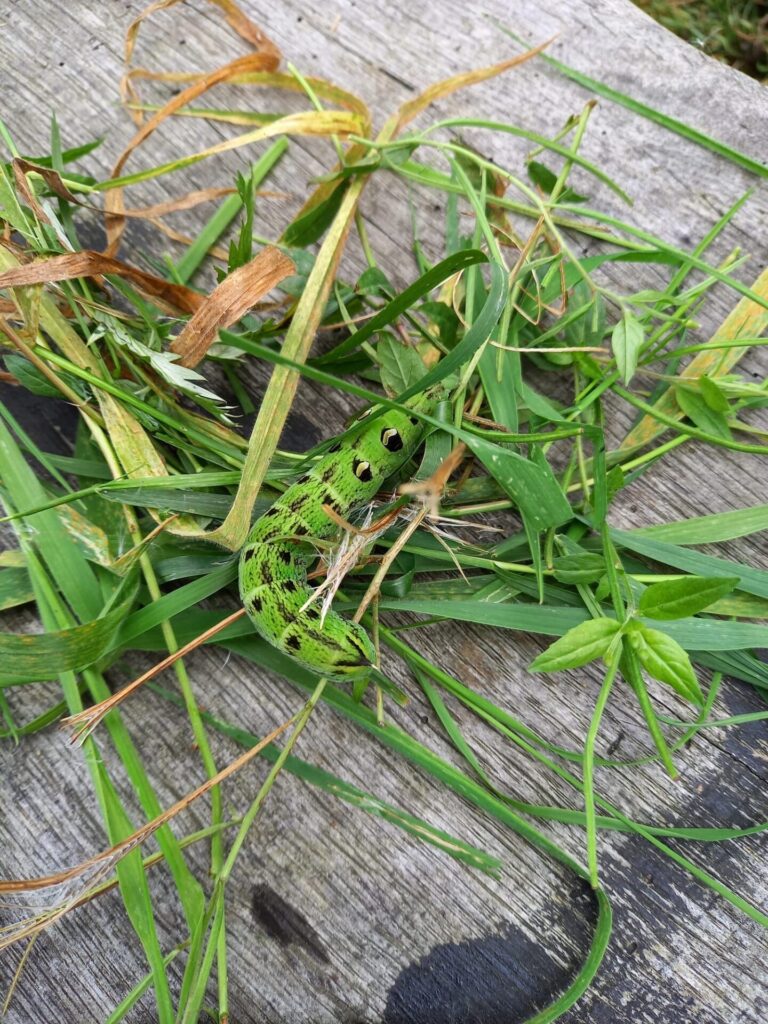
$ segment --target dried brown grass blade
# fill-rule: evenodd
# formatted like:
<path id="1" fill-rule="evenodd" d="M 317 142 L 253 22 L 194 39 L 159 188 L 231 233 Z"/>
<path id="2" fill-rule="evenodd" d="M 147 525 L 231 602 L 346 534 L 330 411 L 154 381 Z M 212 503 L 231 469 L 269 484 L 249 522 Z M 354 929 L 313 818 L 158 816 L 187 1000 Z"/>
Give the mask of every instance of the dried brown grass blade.
<path id="1" fill-rule="evenodd" d="M 44 167 L 23 158 L 13 158 L 12 167 L 15 180 L 20 192 L 28 204 L 32 208 L 39 219 L 47 223 L 50 219 L 40 205 L 38 199 L 26 178 L 27 173 L 35 173 L 41 177 L 52 191 L 61 198 L 71 203 L 82 206 L 87 205 L 73 195 L 65 186 L 58 172 L 51 168 Z"/>
<path id="2" fill-rule="evenodd" d="M 60 728 L 72 730 L 71 742 L 80 744 L 91 734 L 109 712 L 141 686 L 220 632 L 245 614 L 245 609 L 241 608 L 196 637 L 181 648 L 173 652 L 113 695 L 77 714 L 61 719 Z"/>
<path id="3" fill-rule="evenodd" d="M 178 354 L 182 365 L 193 368 L 202 360 L 217 337 L 218 330 L 226 327 L 237 321 L 260 299 L 281 281 L 296 272 L 294 262 L 274 247 L 268 246 L 263 249 L 248 263 L 238 268 L 221 281 L 205 300 L 170 346 L 171 351 Z"/>
<path id="4" fill-rule="evenodd" d="M 134 218 L 152 218 L 190 209 L 202 204 L 220 199 L 232 194 L 237 190 L 231 187 L 212 187 L 204 189 L 191 191 L 177 198 L 160 202 L 143 207 L 130 208 L 123 211 L 124 216 Z"/>
<path id="5" fill-rule="evenodd" d="M 279 56 L 270 51 L 247 55 L 237 59 L 207 74 L 174 97 L 160 110 L 141 126 L 118 158 L 111 172 L 111 178 L 119 177 L 130 155 L 174 112 L 216 85 L 228 81 L 237 74 L 247 70 L 274 70 L 279 62 Z M 114 256 L 118 248 L 125 224 L 123 216 L 124 201 L 122 188 L 115 188 L 105 196 L 106 229 L 108 242 L 106 252 Z"/>
<path id="6" fill-rule="evenodd" d="M 431 85 L 417 96 L 402 105 L 395 116 L 395 135 L 433 103 L 448 96 L 461 89 L 474 85 L 503 73 L 528 61 L 548 47 L 556 37 L 553 37 L 523 53 L 492 65 L 458 74 Z"/>
<path id="7" fill-rule="evenodd" d="M 0 273 L 0 288 L 11 288 L 50 283 L 84 277 L 98 278 L 106 274 L 114 274 L 130 280 L 145 294 L 161 300 L 177 310 L 193 313 L 203 304 L 205 298 L 186 286 L 175 284 L 131 266 L 122 261 L 92 250 L 84 250 L 43 259 Z"/>
<path id="8" fill-rule="evenodd" d="M 227 21 L 239 35 L 252 45 L 257 52 L 271 55 L 275 61 L 275 67 L 279 64 L 281 57 L 279 49 L 267 35 L 231 0 L 208 0 L 224 11 Z M 139 31 L 143 22 L 156 12 L 175 6 L 180 0 L 157 0 L 142 11 L 129 25 L 125 35 L 124 48 L 124 61 L 127 69 L 130 65 Z M 138 95 L 133 85 L 131 72 L 121 78 L 120 89 L 122 100 L 138 99 Z M 136 125 L 142 124 L 142 116 L 141 112 L 133 115 Z"/>
<path id="9" fill-rule="evenodd" d="M 275 43 L 231 0 L 208 0 L 225 12 L 227 21 L 241 37 L 250 43 L 255 49 L 271 53 L 279 60 L 280 52 Z M 142 22 L 158 11 L 173 7 L 181 0 L 157 0 L 142 11 L 129 25 L 125 35 L 124 50 L 124 58 L 126 65 L 130 64 L 138 35 Z"/>
<path id="10" fill-rule="evenodd" d="M 0 951 L 19 941 L 32 938 L 54 923 L 80 902 L 87 891 L 111 872 L 120 859 L 146 841 L 150 836 L 193 802 L 243 767 L 294 723 L 298 715 L 293 715 L 223 769 L 121 842 L 67 870 L 52 875 L 29 879 L 14 879 L 0 882 L 0 894 L 21 895 L 78 882 L 69 894 L 55 906 L 0 932 Z"/>

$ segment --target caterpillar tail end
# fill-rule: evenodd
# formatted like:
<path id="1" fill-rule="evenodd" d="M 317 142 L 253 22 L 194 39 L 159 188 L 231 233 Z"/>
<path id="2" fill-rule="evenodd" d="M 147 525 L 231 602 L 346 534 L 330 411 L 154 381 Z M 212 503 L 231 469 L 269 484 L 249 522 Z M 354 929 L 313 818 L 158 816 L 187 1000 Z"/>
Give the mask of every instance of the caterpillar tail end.
<path id="1" fill-rule="evenodd" d="M 294 621 L 277 640 L 276 644 L 284 653 L 315 674 L 336 682 L 355 682 L 365 679 L 371 674 L 376 658 L 375 649 L 366 631 L 357 624 L 343 619 L 332 611 L 327 617 L 324 628 Z"/>

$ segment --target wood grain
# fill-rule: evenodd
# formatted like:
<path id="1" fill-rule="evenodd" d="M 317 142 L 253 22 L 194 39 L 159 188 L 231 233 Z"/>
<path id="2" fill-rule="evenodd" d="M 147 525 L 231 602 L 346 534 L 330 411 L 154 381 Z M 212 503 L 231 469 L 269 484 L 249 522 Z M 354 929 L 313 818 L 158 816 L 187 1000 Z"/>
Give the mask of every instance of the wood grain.
<path id="1" fill-rule="evenodd" d="M 594 906 L 578 881 L 321 707 L 300 741 L 300 755 L 501 856 L 505 869 L 499 882 L 474 873 L 395 829 L 286 776 L 282 776 L 232 877 L 229 916 L 232 1022 L 520 1022 L 558 993 L 580 962 L 594 919 Z M 323 5 L 245 0 L 244 7 L 294 64 L 365 97 L 379 126 L 396 106 L 436 79 L 511 55 L 511 43 L 492 22 L 495 17 L 535 43 L 557 33 L 552 55 L 760 159 L 768 105 L 760 86 L 679 42 L 624 0 L 429 2 L 331 0 Z M 616 934 L 595 987 L 566 1018 L 568 1024 L 758 1024 L 766 1019 L 764 932 L 636 839 L 609 834 L 601 839 L 602 869 L 616 908 Z M 46 151 L 50 115 L 55 110 L 67 146 L 108 133 L 88 164 L 102 178 L 132 135 L 132 124 L 117 105 L 123 32 L 141 8 L 136 2 L 12 0 L 0 15 L 0 113 L 26 156 Z M 677 244 L 693 245 L 755 179 L 717 157 L 607 102 L 594 112 L 583 152 L 613 175 L 635 200 L 629 214 L 611 192 L 598 188 L 594 202 Z M 0 873 L 4 876 L 51 873 L 102 849 L 105 839 L 81 755 L 53 731 L 0 750 Z M 8 1022 L 101 1021 L 146 971 L 116 892 L 78 911 L 38 941 L 18 988 Z M 709 730 L 679 756 L 683 780 L 672 785 L 658 768 L 599 774 L 601 790 L 640 821 L 742 825 L 765 820 L 768 747 L 762 725 L 735 732 Z M 584 670 L 544 680 L 525 671 L 541 645 L 535 638 L 441 625 L 419 635 L 417 643 L 443 665 L 553 740 L 572 748 L 581 745 L 596 694 L 595 676 Z M 768 480 L 747 457 L 686 444 L 622 493 L 612 520 L 628 527 L 768 501 Z M 525 128 L 553 134 L 590 96 L 538 62 L 439 103 L 438 114 L 513 118 Z M 202 651 L 188 663 L 198 698 L 216 715 L 263 733 L 299 706 L 300 698 L 288 685 L 217 649 Z M 214 7 L 197 0 L 157 15 L 140 32 L 136 63 L 162 70 L 207 71 L 245 52 Z M 125 717 L 165 806 L 203 777 L 184 714 L 148 692 L 128 702 Z M 362 200 L 373 246 L 398 284 L 411 279 L 408 196 L 402 184 L 377 175 Z M 575 797 L 452 705 L 478 755 L 501 787 L 525 799 L 573 803 Z M 292 198 L 259 202 L 258 230 L 274 238 L 331 158 L 328 145 L 297 139 L 269 184 Z M 759 906 L 768 897 L 768 866 L 764 836 L 737 842 L 686 846 L 693 859 Z M 736 246 L 751 256 L 739 274 L 748 281 L 766 264 L 768 199 L 763 185 L 708 254 L 714 262 Z M 284 442 L 301 449 L 340 426 L 347 411 L 340 397 L 303 382 Z M 247 156 L 229 152 L 220 159 L 127 191 L 128 206 L 159 202 L 183 190 L 228 185 Z M 602 743 L 626 757 L 647 752 L 646 735 L 634 700 L 619 691 L 606 717 Z M 154 163 L 228 138 L 229 129 L 181 119 L 165 126 L 150 143 Z M 391 672 L 415 698 L 390 718 L 450 759 L 455 759 L 412 684 L 395 664 Z M 183 933 L 181 912 L 164 868 L 150 875 L 166 949 Z M 442 216 L 430 197 L 414 192 L 420 236 L 428 255 L 438 255 Z M 121 251 L 135 259 L 167 249 L 170 243 L 131 220 Z M 255 765 L 225 787 L 227 810 L 241 812 L 257 789 L 265 767 Z M 633 281 L 653 288 L 664 269 L 614 264 L 605 275 L 620 291 Z M 702 312 L 697 338 L 705 339 L 733 306 L 733 295 L 718 287 Z M 276 97 L 228 87 L 214 93 L 216 104 L 275 110 Z M 482 150 L 520 168 L 528 145 L 515 139 L 481 137 Z M 66 445 L 72 420 L 46 426 L 31 403 L 23 410 L 46 446 Z M 51 700 L 55 689 L 32 687 L 10 694 L 22 721 Z M 728 682 L 718 712 L 737 713 L 759 706 L 751 689 Z M 580 832 L 546 825 L 544 830 L 581 858 Z M 768 551 L 736 541 L 724 549 L 767 567 Z M 152 663 L 149 655 L 109 674 L 116 686 Z M 205 822 L 206 808 L 197 805 L 176 824 L 179 835 Z M 251 366 L 247 385 L 262 394 L 268 370 Z M 235 756 L 235 746 L 213 737 L 219 765 Z M 146 98 L 168 99 L 170 87 L 141 83 Z M 149 995 L 135 1009 L 132 1021 L 154 1019 Z M 83 242 L 98 249 L 104 240 L 95 218 Z M 630 421 L 626 408 L 612 411 L 617 437 Z M 200 209 L 177 218 L 181 230 L 201 223 Z M 6 986 L 15 964 L 11 956 L 0 962 L 0 983 Z M 116 780 L 137 821 L 142 819 L 118 770 Z M 5 615 L 3 629 L 28 627 L 23 616 Z M 201 852 L 189 856 L 201 879 L 207 868 Z M 664 709 L 681 711 L 665 691 L 656 694 Z M 346 258 L 346 273 L 362 265 L 353 248 Z M 105 741 L 101 752 L 112 767 L 116 758 Z M 140 150 L 126 170 L 146 166 Z M 595 186 L 577 171 L 576 185 Z"/>

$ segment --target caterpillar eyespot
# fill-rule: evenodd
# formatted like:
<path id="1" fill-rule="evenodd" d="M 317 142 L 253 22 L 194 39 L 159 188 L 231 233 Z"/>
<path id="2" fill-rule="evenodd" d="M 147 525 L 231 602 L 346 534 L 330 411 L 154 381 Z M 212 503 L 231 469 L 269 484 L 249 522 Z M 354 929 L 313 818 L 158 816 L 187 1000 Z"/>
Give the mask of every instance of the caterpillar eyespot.
<path id="1" fill-rule="evenodd" d="M 313 672 L 338 681 L 366 678 L 375 660 L 374 647 L 366 631 L 359 624 L 346 620 L 330 609 L 321 625 L 318 606 L 309 604 L 313 592 L 306 577 L 313 555 L 309 545 L 295 541 L 299 533 L 324 539 L 338 530 L 326 507 L 344 517 L 371 500 L 384 483 L 413 455 L 423 440 L 424 429 L 421 420 L 395 408 L 375 420 L 351 442 L 335 442 L 309 472 L 292 486 L 256 521 L 242 549 L 239 566 L 240 598 L 259 635 L 293 660 Z M 425 410 L 433 404 L 426 398 L 415 399 Z"/>
<path id="2" fill-rule="evenodd" d="M 394 428 L 385 428 L 381 434 L 381 442 L 386 449 L 391 452 L 399 452 L 402 448 L 403 442 L 398 431 Z"/>

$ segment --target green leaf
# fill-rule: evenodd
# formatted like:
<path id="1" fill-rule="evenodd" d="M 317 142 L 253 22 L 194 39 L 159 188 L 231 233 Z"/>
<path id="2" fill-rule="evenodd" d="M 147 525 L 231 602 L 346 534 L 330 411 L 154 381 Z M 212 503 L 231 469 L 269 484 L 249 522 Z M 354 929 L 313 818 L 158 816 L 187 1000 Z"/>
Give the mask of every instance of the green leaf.
<path id="1" fill-rule="evenodd" d="M 23 567 L 11 567 L 0 570 L 0 611 L 7 610 L 34 600 L 34 594 L 27 569 Z"/>
<path id="2" fill-rule="evenodd" d="M 768 600 L 741 593 L 736 593 L 715 602 L 708 607 L 708 613 L 716 615 L 741 617 L 746 618 L 768 619 Z"/>
<path id="3" fill-rule="evenodd" d="M 404 402 L 418 393 L 441 381 L 471 359 L 479 348 L 488 341 L 501 316 L 507 301 L 508 291 L 508 275 L 504 266 L 493 260 L 489 262 L 490 285 L 485 302 L 473 322 L 467 329 L 460 342 L 417 382 L 412 385 L 397 397 L 400 402 Z M 462 255 L 468 255 L 474 251 L 469 250 Z"/>
<path id="4" fill-rule="evenodd" d="M 616 465 L 608 471 L 606 476 L 607 498 L 609 503 L 618 492 L 625 486 L 626 480 L 626 475 L 621 465 Z"/>
<path id="5" fill-rule="evenodd" d="M 662 564 L 671 566 L 695 575 L 728 578 L 739 576 L 739 590 L 756 596 L 768 598 L 768 571 L 749 565 L 687 549 L 678 545 L 655 539 L 657 535 L 649 536 L 641 535 L 639 531 L 623 531 L 611 528 L 611 537 L 618 545 L 639 553 Z M 697 539 L 694 543 L 702 543 Z"/>
<path id="6" fill-rule="evenodd" d="M 392 336 L 388 334 L 379 343 L 376 350 L 379 357 L 382 383 L 386 391 L 390 394 L 396 394 L 405 390 L 421 378 L 427 372 L 427 368 L 418 352 Z"/>
<path id="7" fill-rule="evenodd" d="M 701 394 L 688 388 L 677 386 L 675 390 L 675 396 L 680 407 L 690 421 L 698 428 L 716 436 L 731 439 L 732 435 L 724 413 L 713 410 Z"/>
<path id="8" fill-rule="evenodd" d="M 637 365 L 638 356 L 643 343 L 644 337 L 643 327 L 634 315 L 630 312 L 625 310 L 621 319 L 614 327 L 611 339 L 612 350 L 617 363 L 617 367 L 625 383 L 628 384 L 634 375 Z"/>
<path id="9" fill-rule="evenodd" d="M 30 231 L 30 226 L 17 197 L 10 173 L 6 168 L 10 165 L 2 164 L 0 168 L 0 215 L 18 232 L 27 237 Z"/>
<path id="10" fill-rule="evenodd" d="M 724 597 L 734 589 L 740 581 L 738 577 L 708 577 L 692 576 L 684 579 L 662 582 L 649 586 L 643 593 L 640 599 L 638 610 L 641 615 L 658 620 L 668 620 L 684 618 L 696 614 Z"/>
<path id="11" fill-rule="evenodd" d="M 701 376 L 699 379 L 699 386 L 702 396 L 709 407 L 714 411 L 726 414 L 730 413 L 730 406 L 727 398 L 717 383 L 709 377 Z"/>
<path id="12" fill-rule="evenodd" d="M 607 575 L 603 575 L 600 579 L 594 593 L 595 599 L 601 603 L 607 599 L 610 595 L 610 581 Z"/>
<path id="13" fill-rule="evenodd" d="M 687 652 L 668 634 L 648 627 L 636 621 L 628 632 L 628 638 L 646 672 L 655 679 L 670 686 L 685 699 L 699 706 L 703 704 L 703 696 Z"/>
<path id="14" fill-rule="evenodd" d="M 61 398 L 61 392 L 36 366 L 23 356 L 12 352 L 4 357 L 5 366 L 7 371 L 15 376 L 21 385 L 32 393 L 40 396 Z M 88 388 L 82 381 L 60 369 L 57 374 L 74 392 L 84 398 L 88 397 Z"/>
<path id="15" fill-rule="evenodd" d="M 24 519 L 27 536 L 34 536 L 35 547 L 74 612 L 84 622 L 97 619 L 103 608 L 103 596 L 93 570 L 83 559 L 71 541 L 69 534 L 55 510 L 49 510 Z M 13 436 L 4 424 L 0 422 L 0 477 L 10 500 L 8 512 L 46 503 L 48 497 L 38 477 L 24 457 Z M 17 428 L 7 409 L 0 405 L 0 413 Z M 54 673 L 54 679 L 58 673 L 58 668 Z"/>
<path id="16" fill-rule="evenodd" d="M 551 195 L 557 180 L 557 176 L 552 170 L 542 163 L 531 159 L 527 164 L 527 169 L 530 179 L 547 195 Z M 587 200 L 587 196 L 579 194 L 570 188 L 565 188 L 558 197 L 559 202 L 581 203 Z"/>
<path id="17" fill-rule="evenodd" d="M 530 528 L 536 531 L 540 531 L 559 526 L 571 519 L 573 515 L 572 508 L 548 465 L 538 465 L 508 448 L 469 434 L 462 434 L 463 438 L 469 447 L 508 495 L 513 499 L 525 517 Z"/>
<path id="18" fill-rule="evenodd" d="M 588 283 L 581 280 L 572 289 L 569 301 L 569 308 L 578 309 L 584 308 L 584 312 L 569 323 L 566 329 L 566 337 L 569 344 L 580 347 L 601 345 L 604 336 L 606 315 L 605 310 L 605 303 L 602 296 L 599 292 L 594 292 Z"/>
<path id="19" fill-rule="evenodd" d="M 346 191 L 349 185 L 349 181 L 343 181 L 321 201 L 299 216 L 287 227 L 281 239 L 288 246 L 304 247 L 317 242 L 331 224 L 339 210 Z"/>
<path id="20" fill-rule="evenodd" d="M 602 578 L 605 572 L 605 562 L 601 554 L 587 552 L 580 552 L 561 556 L 554 559 L 553 564 L 555 579 L 559 582 L 569 584 L 581 583 L 586 584 L 593 583 Z"/>
<path id="21" fill-rule="evenodd" d="M 492 418 L 512 432 L 519 430 L 518 395 L 521 378 L 519 353 L 500 349 L 489 345 L 483 351 L 478 364 L 478 368 L 486 397 L 490 406 Z M 507 342 L 512 345 L 517 345 L 519 340 L 515 332 L 507 331 Z"/>
<path id="22" fill-rule="evenodd" d="M 530 667 L 530 671 L 545 672 L 552 672 L 570 668 L 577 668 L 605 655 L 621 630 L 621 625 L 614 619 L 603 617 L 588 620 L 574 627 L 536 658 Z"/>
<path id="23" fill-rule="evenodd" d="M 587 612 L 582 608 L 560 605 L 537 605 L 519 601 L 440 599 L 421 599 L 410 594 L 404 598 L 382 597 L 379 606 L 381 610 L 408 611 L 422 615 L 475 623 L 479 625 L 561 637 L 570 629 L 587 619 Z M 695 652 L 697 659 L 700 652 L 732 652 L 768 646 L 768 625 L 693 617 L 669 622 L 666 629 L 685 649 Z M 535 583 L 529 586 L 530 596 L 536 596 Z M 152 609 L 144 609 L 139 613 L 134 613 L 134 617 Z M 176 592 L 161 599 L 174 598 Z M 174 624 L 180 631 L 184 627 Z"/>

